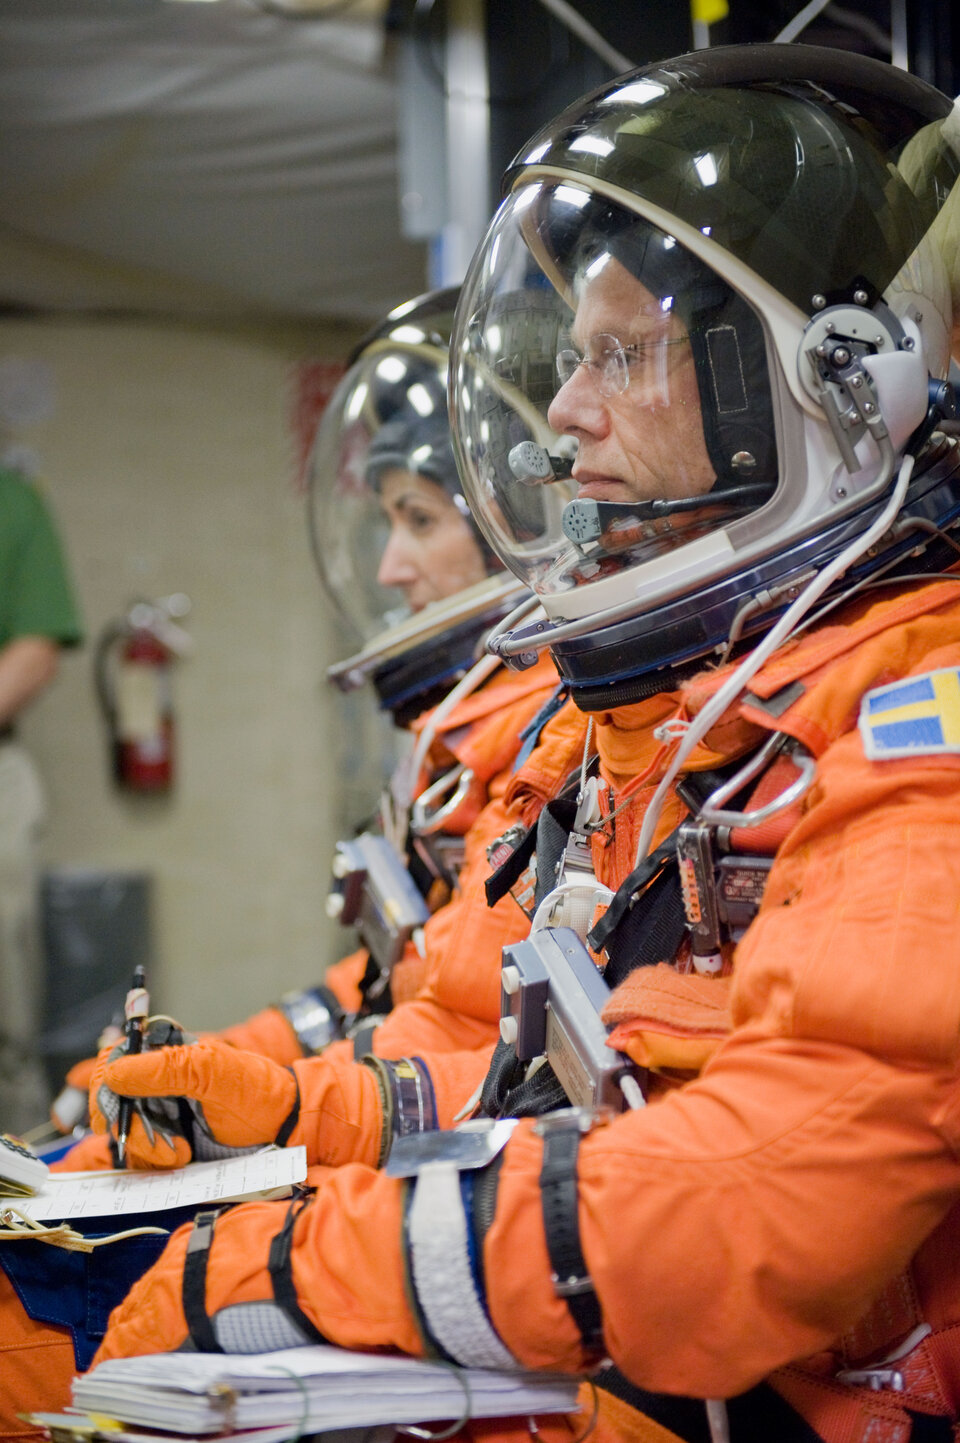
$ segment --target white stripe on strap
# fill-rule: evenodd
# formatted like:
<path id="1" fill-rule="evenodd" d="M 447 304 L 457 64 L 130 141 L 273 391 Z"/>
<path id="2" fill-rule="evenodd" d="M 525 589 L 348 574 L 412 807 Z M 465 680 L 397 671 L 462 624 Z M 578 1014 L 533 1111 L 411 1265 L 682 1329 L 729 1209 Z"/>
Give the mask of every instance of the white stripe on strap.
<path id="1" fill-rule="evenodd" d="M 469 1258 L 467 1227 L 460 1187 L 460 1173 L 453 1163 L 438 1161 L 424 1165 L 419 1172 L 409 1218 L 410 1260 L 413 1283 L 430 1332 L 452 1358 L 461 1365 L 516 1370 L 520 1367 L 490 1324 L 476 1290 Z"/>

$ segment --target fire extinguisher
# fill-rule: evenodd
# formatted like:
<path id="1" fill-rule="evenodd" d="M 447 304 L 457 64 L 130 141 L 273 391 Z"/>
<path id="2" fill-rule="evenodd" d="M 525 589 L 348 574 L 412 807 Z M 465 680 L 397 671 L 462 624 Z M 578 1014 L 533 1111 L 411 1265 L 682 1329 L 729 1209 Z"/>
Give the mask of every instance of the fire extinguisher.
<path id="1" fill-rule="evenodd" d="M 135 600 L 123 616 L 109 621 L 100 634 L 94 659 L 96 688 L 109 739 L 113 779 L 121 789 L 141 793 L 163 793 L 171 790 L 175 772 L 175 726 L 172 697 L 172 666 L 176 659 L 190 653 L 193 639 L 173 619 L 189 612 L 190 600 L 180 593 L 153 601 Z"/>

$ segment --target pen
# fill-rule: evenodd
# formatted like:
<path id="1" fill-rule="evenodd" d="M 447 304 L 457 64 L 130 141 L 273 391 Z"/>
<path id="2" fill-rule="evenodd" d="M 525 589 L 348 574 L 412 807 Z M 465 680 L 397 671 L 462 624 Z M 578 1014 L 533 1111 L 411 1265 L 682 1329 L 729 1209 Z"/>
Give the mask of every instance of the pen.
<path id="1" fill-rule="evenodd" d="M 136 1055 L 141 1051 L 143 1039 L 143 1023 L 149 1011 L 149 996 L 145 987 L 145 969 L 139 965 L 134 972 L 131 987 L 126 996 L 124 1007 L 125 1020 L 124 1031 L 127 1043 L 126 1055 Z M 121 1097 L 119 1104 L 117 1146 L 118 1165 L 123 1166 L 127 1141 L 135 1106 L 134 1098 Z"/>

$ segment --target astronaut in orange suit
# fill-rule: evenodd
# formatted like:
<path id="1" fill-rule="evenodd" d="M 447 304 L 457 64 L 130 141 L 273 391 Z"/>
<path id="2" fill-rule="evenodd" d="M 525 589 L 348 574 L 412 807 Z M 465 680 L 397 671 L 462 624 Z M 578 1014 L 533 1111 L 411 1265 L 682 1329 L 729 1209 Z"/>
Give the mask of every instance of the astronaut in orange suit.
<path id="1" fill-rule="evenodd" d="M 486 874 L 486 847 L 503 830 L 499 810 L 475 826 L 484 808 L 513 784 L 520 751 L 536 744 L 538 712 L 562 704 L 556 670 L 547 656 L 522 675 L 481 654 L 483 634 L 528 594 L 495 557 L 466 509 L 452 452 L 446 403 L 447 355 L 456 291 L 448 288 L 398 307 L 359 344 L 321 422 L 313 455 L 308 513 L 312 546 L 325 592 L 356 643 L 350 656 L 330 667 L 327 677 L 345 693 L 369 682 L 383 711 L 415 737 L 383 794 L 387 836 L 422 897 L 418 927 L 406 925 L 397 960 L 388 963 L 362 948 L 328 968 L 320 984 L 292 990 L 266 1009 L 218 1034 L 227 1044 L 266 1055 L 284 1066 L 318 1053 L 365 1018 L 364 1042 L 394 1004 L 419 997 L 430 973 L 443 972 L 437 1013 L 418 1007 L 412 1031 L 400 1016 L 391 1027 L 421 1046 L 486 1044 L 498 1021 L 498 932 L 486 950 L 493 964 L 450 978 L 441 962 L 467 926 L 473 943 L 482 929 L 497 929 L 471 876 Z M 63 1167 L 110 1165 L 109 1155 L 95 1140 L 87 1140 L 65 1160 Z M 429 920 L 452 899 L 475 892 L 480 906 Z M 87 1091 L 92 1061 L 75 1067 L 69 1081 Z M 343 907 L 345 889 L 335 884 L 327 905 Z M 509 902 L 497 911 L 517 929 Z"/>
<path id="2" fill-rule="evenodd" d="M 226 1212 L 213 1230 L 201 1299 L 183 1293 L 184 1229 L 113 1315 L 100 1357 L 173 1349 L 211 1335 L 228 1350 L 260 1320 L 288 1335 L 534 1368 L 596 1369 L 601 1430 L 622 1438 L 766 1437 L 793 1440 L 950 1438 L 960 1414 L 960 1164 L 960 989 L 955 961 L 960 902 L 960 597 L 951 530 L 960 515 L 960 463 L 937 423 L 954 412 L 946 376 L 953 305 L 942 230 L 953 223 L 960 158 L 957 115 L 947 98 L 908 75 L 859 57 L 805 47 L 751 47 L 703 52 L 619 78 L 535 137 L 508 177 L 508 192 L 459 303 L 452 390 L 469 500 L 491 543 L 540 596 L 547 618 L 496 638 L 501 653 L 527 659 L 545 644 L 593 726 L 600 771 L 585 769 L 567 862 L 537 908 L 533 935 L 574 924 L 615 986 L 604 1010 L 612 1046 L 635 1066 L 646 1103 L 623 1110 L 559 1109 L 488 1134 L 491 1155 L 469 1171 L 434 1147 L 427 1165 L 409 1148 L 402 1178 L 355 1163 L 324 1174 L 306 1206 L 258 1203 Z M 523 390 L 542 374 L 543 298 L 550 293 L 567 328 L 550 401 Z M 159 1083 L 160 1054 L 113 1063 L 109 1083 L 135 1093 Z M 270 1241 L 291 1228 L 287 1288 L 268 1267 Z M 569 481 L 539 425 L 579 442 Z M 309 1147 L 326 1124 L 314 1113 L 296 1123 Z M 648 956 L 653 916 L 672 943 Z M 523 1068 L 518 1051 L 502 1111 Z M 526 306 L 530 347 L 516 344 Z"/>
<path id="3" fill-rule="evenodd" d="M 537 712 L 560 702 L 557 672 L 548 656 L 521 676 L 479 654 L 484 632 L 524 597 L 525 588 L 501 568 L 463 503 L 450 446 L 445 397 L 447 350 L 455 293 L 448 290 L 402 306 L 360 344 L 321 424 L 314 459 L 309 514 L 312 539 L 324 586 L 360 646 L 330 676 L 344 691 L 370 681 L 382 709 L 417 738 L 416 775 L 401 764 L 390 791 L 391 834 L 399 852 L 406 850 L 428 915 L 389 973 L 362 949 L 328 970 L 320 985 L 290 992 L 255 1016 L 224 1030 L 216 1040 L 230 1062 L 253 1053 L 273 1060 L 289 1082 L 288 1066 L 329 1048 L 325 1098 L 342 1087 L 352 1106 L 345 1125 L 351 1144 L 335 1138 L 329 1156 L 378 1156 L 382 1131 L 378 1085 L 369 1069 L 353 1065 L 354 1040 L 336 1041 L 342 1022 L 360 1022 L 363 1049 L 398 1058 L 416 1048 L 462 1049 L 449 1086 L 467 1097 L 485 1071 L 499 1016 L 499 946 L 524 934 L 526 920 L 508 897 L 492 912 L 483 897 L 487 845 L 505 828 L 501 800 L 508 787 L 536 808 L 547 781 L 540 771 L 515 770 L 518 753 L 538 740 Z M 44 1284 L 36 1297 L 14 1264 L 24 1251 L 15 1243 L 0 1248 L 0 1333 L 0 1438 L 36 1434 L 15 1417 L 22 1409 L 67 1405 L 70 1377 L 86 1359 L 73 1345 L 56 1289 Z M 55 1168 L 62 1170 L 110 1168 L 115 1161 L 106 1136 L 93 1134 L 80 1141 Z M 93 1338 L 111 1260 L 101 1250 L 91 1268 L 89 1320 Z M 128 1163 L 168 1166 L 189 1155 L 183 1142 L 138 1156 L 139 1122 Z M 485 933 L 487 967 L 466 960 Z M 93 1061 L 75 1068 L 72 1081 L 86 1088 Z M 364 1152 L 362 1119 L 373 1139 Z M 452 1122 L 453 1108 L 437 1120 Z"/>

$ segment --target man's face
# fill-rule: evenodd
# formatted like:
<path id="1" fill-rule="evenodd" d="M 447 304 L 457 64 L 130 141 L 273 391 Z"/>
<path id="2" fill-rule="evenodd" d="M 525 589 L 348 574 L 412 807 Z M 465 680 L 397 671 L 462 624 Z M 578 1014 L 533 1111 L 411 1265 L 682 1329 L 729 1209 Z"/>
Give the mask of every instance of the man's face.
<path id="1" fill-rule="evenodd" d="M 610 256 L 602 266 L 592 266 L 582 288 L 571 337 L 573 347 L 589 359 L 604 356 L 606 343 L 596 344 L 599 336 L 611 336 L 623 346 L 628 382 L 624 390 L 608 395 L 597 365 L 581 364 L 560 388 L 547 413 L 553 430 L 575 437 L 580 444 L 572 475 L 579 484 L 578 497 L 602 501 L 629 502 L 677 498 L 707 493 L 716 479 L 705 445 L 692 350 L 680 318 L 670 313 L 619 261 Z"/>

